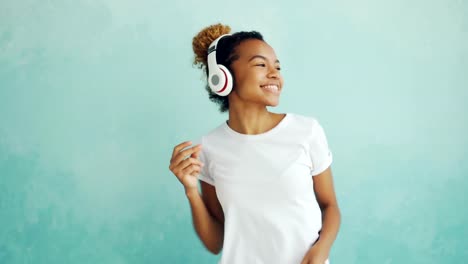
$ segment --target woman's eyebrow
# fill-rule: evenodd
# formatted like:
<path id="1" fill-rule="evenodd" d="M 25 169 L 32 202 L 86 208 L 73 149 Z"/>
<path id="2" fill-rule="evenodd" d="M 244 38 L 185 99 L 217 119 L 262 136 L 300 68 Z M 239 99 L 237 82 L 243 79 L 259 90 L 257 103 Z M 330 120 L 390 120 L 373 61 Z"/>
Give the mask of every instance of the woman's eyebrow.
<path id="1" fill-rule="evenodd" d="M 261 55 L 256 55 L 252 56 L 249 60 L 249 62 L 256 58 L 261 58 L 259 59 L 267 60 L 267 58 Z M 276 63 L 280 63 L 280 62 L 278 59 L 274 62 Z"/>

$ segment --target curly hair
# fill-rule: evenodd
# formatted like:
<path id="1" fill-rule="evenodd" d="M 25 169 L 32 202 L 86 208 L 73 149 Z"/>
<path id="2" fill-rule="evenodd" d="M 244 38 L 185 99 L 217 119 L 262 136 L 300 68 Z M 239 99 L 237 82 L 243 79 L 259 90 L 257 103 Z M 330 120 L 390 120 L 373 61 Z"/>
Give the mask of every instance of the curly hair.
<path id="1" fill-rule="evenodd" d="M 192 46 L 195 56 L 193 64 L 199 68 L 204 70 L 208 78 L 207 54 L 208 48 L 211 43 L 220 36 L 225 34 L 229 34 L 231 30 L 229 26 L 218 23 L 207 27 L 201 30 L 192 40 Z M 216 55 L 217 63 L 225 66 L 229 71 L 233 72 L 231 68 L 232 63 L 240 57 L 236 52 L 236 48 L 244 41 L 250 39 L 255 39 L 264 41 L 263 37 L 258 31 L 240 31 L 226 37 L 223 37 L 218 43 Z M 229 108 L 229 101 L 227 96 L 220 96 L 211 91 L 210 87 L 206 84 L 205 88 L 209 95 L 209 99 L 213 102 L 219 105 L 219 112 L 227 112 Z M 235 80 L 233 80 L 234 86 L 235 88 Z"/>

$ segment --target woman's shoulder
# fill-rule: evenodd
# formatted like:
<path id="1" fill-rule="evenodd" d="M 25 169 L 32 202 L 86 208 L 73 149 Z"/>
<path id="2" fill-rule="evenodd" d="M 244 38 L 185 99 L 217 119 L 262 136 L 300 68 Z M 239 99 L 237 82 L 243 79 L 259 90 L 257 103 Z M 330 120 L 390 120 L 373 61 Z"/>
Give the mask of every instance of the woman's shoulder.
<path id="1" fill-rule="evenodd" d="M 294 113 L 290 113 L 288 112 L 287 114 L 288 118 L 294 122 L 295 123 L 301 126 L 312 127 L 320 124 L 317 117 L 312 115 L 307 115 Z"/>
<path id="2" fill-rule="evenodd" d="M 216 139 L 224 138 L 225 128 L 224 129 L 225 123 L 225 121 L 217 126 L 213 128 L 212 128 L 200 136 L 198 138 L 196 141 L 197 143 L 202 144 L 209 144 L 212 142 L 218 140 Z"/>

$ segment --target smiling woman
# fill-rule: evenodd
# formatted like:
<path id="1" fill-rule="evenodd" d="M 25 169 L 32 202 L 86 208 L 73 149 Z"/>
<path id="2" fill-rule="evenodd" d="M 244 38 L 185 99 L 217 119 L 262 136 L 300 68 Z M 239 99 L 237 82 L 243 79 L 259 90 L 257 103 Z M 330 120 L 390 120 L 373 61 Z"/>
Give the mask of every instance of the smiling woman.
<path id="1" fill-rule="evenodd" d="M 252 42 L 253 40 L 257 40 L 254 44 L 266 45 L 261 34 L 255 31 L 245 32 L 238 32 L 229 36 L 230 28 L 231 27 L 218 24 L 206 28 L 193 38 L 192 44 L 195 55 L 194 64 L 205 70 L 207 78 L 209 74 L 208 59 L 207 52 L 210 44 L 221 36 L 226 36 L 218 40 L 215 58 L 217 64 L 225 66 L 230 73 L 234 73 L 233 77 L 237 87 L 241 81 L 237 79 L 244 76 L 241 74 L 236 75 L 237 71 L 232 68 L 235 67 L 234 62 L 239 61 L 239 54 L 238 49 L 244 46 L 245 42 Z M 209 94 L 210 100 L 220 105 L 220 112 L 225 112 L 229 110 L 229 102 L 228 97 L 217 95 L 207 84 L 206 89 Z M 266 57 L 256 53 L 252 52 L 248 58 L 252 66 L 265 67 Z M 258 60 L 263 59 L 262 62 Z"/>
<path id="2" fill-rule="evenodd" d="M 220 105 L 220 112 L 229 112 L 229 119 L 200 139 L 201 144 L 192 147 L 192 142 L 184 142 L 174 147 L 169 168 L 183 185 L 191 207 L 194 227 L 199 237 L 207 249 L 214 254 L 223 251 L 220 263 L 311 263 L 328 263 L 329 253 L 339 228 L 340 216 L 334 190 L 331 169 L 332 157 L 323 128 L 315 118 L 291 113 L 272 113 L 267 110 L 267 106 L 277 106 L 283 86 L 280 63 L 273 48 L 265 42 L 261 34 L 255 31 L 231 33 L 229 27 L 218 24 L 206 28 L 193 38 L 193 49 L 195 53 L 195 63 L 205 70 L 208 80 L 207 89 L 210 99 Z M 200 182 L 202 192 L 197 191 Z"/>

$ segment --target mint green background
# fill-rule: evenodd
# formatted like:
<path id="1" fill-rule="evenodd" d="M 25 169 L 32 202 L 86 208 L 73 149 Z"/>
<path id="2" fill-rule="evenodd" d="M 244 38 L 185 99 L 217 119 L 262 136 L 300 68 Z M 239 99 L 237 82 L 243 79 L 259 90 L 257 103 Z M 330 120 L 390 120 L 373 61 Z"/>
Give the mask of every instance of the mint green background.
<path id="1" fill-rule="evenodd" d="M 317 117 L 324 127 L 335 159 L 333 166 L 337 194 L 342 211 L 343 223 L 331 255 L 332 263 L 465 263 L 468 259 L 468 214 L 466 192 L 468 188 L 468 2 L 452 0 L 408 1 L 359 0 L 355 1 L 305 1 L 277 3 L 269 1 L 116 1 L 106 0 L 72 1 L 2 0 L 0 4 L 0 263 L 215 263 L 219 256 L 213 256 L 205 250 L 193 231 L 189 207 L 180 184 L 167 168 L 173 146 L 184 140 L 195 140 L 227 118 L 207 99 L 202 72 L 192 66 L 191 39 L 201 28 L 220 21 L 229 24 L 234 31 L 258 29 L 275 49 L 282 63 L 285 85 L 278 112 L 291 112 Z"/>

